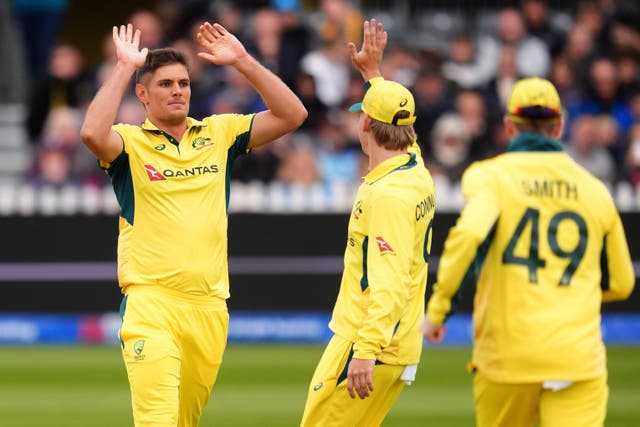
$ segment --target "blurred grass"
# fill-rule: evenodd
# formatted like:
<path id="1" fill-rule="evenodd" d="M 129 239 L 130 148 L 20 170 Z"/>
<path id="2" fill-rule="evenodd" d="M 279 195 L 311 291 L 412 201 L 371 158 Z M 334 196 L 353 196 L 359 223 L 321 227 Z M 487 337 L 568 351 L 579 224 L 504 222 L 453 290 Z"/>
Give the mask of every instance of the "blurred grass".
<path id="1" fill-rule="evenodd" d="M 7 427 L 80 426 L 111 427 L 132 425 L 128 386 L 118 347 L 0 347 L 0 425 Z M 298 425 L 306 398 L 306 389 L 316 363 L 322 352 L 323 346 L 261 345 L 247 345 L 233 344 L 228 347 L 218 381 L 200 426 L 261 426 L 270 427 Z M 470 378 L 464 369 L 471 352 L 469 348 L 425 348 L 416 383 L 405 389 L 384 423 L 385 427 L 427 425 L 443 427 L 465 427 L 474 425 Z M 609 349 L 609 381 L 611 389 L 607 427 L 628 427 L 640 425 L 640 348 L 613 347 Z"/>

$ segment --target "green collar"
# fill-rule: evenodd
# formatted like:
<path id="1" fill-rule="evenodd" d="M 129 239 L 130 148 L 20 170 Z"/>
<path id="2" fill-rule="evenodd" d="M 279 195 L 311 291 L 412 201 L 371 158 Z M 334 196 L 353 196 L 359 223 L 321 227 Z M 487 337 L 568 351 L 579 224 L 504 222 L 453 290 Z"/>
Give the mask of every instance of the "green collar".
<path id="1" fill-rule="evenodd" d="M 417 165 L 416 156 L 414 153 L 404 153 L 392 157 L 384 161 L 377 166 L 364 177 L 364 179 L 367 184 L 371 184 L 390 173 L 399 170 L 408 169 Z"/>
<path id="2" fill-rule="evenodd" d="M 206 127 L 207 125 L 205 122 L 191 118 L 192 117 L 187 117 L 187 130 L 193 127 Z M 155 132 L 163 132 L 158 128 L 147 118 L 141 125 L 142 129 Z"/>
<path id="3" fill-rule="evenodd" d="M 562 145 L 557 141 L 545 136 L 533 133 L 523 133 L 510 142 L 506 149 L 506 152 L 515 152 L 538 151 L 563 151 Z"/>

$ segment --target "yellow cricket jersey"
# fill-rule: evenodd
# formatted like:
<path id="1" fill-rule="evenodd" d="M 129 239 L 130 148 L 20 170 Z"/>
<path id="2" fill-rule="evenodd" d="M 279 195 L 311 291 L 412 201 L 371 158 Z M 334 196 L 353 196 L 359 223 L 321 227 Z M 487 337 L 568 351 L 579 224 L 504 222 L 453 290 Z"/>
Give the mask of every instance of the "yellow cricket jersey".
<path id="1" fill-rule="evenodd" d="M 381 163 L 366 176 L 358 191 L 348 227 L 348 237 L 344 260 L 344 271 L 337 300 L 329 326 L 335 334 L 353 343 L 354 358 L 375 359 L 388 364 L 404 365 L 418 363 L 421 351 L 422 337 L 419 326 L 423 315 L 429 253 L 431 242 L 431 230 L 435 204 L 434 186 L 430 175 L 419 157 L 419 150 L 416 145 L 406 154 L 397 155 Z"/>
<path id="2" fill-rule="evenodd" d="M 455 226 L 450 230 L 440 262 L 433 295 L 428 304 L 427 315 L 432 324 L 441 325 L 453 311 L 464 282 L 477 280 L 474 304 L 474 364 L 492 381 L 512 383 L 535 382 L 549 380 L 585 380 L 605 374 L 606 356 L 600 329 L 600 307 L 603 300 L 625 299 L 631 293 L 634 283 L 634 273 L 621 220 L 606 187 L 564 153 L 558 142 L 533 134 L 523 134 L 510 144 L 506 153 L 492 159 L 475 163 L 464 173 L 462 183 L 466 204 Z"/>
<path id="3" fill-rule="evenodd" d="M 129 285 L 156 285 L 194 295 L 229 298 L 227 254 L 227 213 L 231 165 L 236 156 L 246 153 L 253 115 L 222 114 L 208 117 L 201 121 L 188 118 L 188 128 L 180 142 L 147 121 L 140 126 L 117 124 L 112 127 L 124 140 L 124 149 L 121 155 L 109 164 L 103 164 L 109 174 L 121 209 L 120 230 L 118 245 L 118 277 L 123 293 Z"/>

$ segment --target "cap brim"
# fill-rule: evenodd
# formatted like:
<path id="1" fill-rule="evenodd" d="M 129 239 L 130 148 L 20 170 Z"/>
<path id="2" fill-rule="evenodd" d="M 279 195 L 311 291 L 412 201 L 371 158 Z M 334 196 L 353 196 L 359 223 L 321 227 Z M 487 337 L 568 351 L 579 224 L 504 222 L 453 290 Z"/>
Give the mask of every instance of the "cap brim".
<path id="1" fill-rule="evenodd" d="M 361 102 L 351 105 L 348 111 L 351 112 L 361 112 L 362 110 L 362 102 Z"/>

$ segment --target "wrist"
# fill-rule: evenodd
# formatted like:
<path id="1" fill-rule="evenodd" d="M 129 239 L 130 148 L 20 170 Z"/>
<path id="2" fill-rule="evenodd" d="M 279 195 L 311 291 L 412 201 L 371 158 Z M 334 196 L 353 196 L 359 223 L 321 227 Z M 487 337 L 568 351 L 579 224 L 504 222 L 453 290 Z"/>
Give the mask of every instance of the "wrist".
<path id="1" fill-rule="evenodd" d="M 363 78 L 365 81 L 369 81 L 371 80 L 379 77 L 382 78 L 382 76 L 379 70 L 376 69 L 375 71 L 364 71 L 361 73 Z"/>
<path id="2" fill-rule="evenodd" d="M 126 62 L 119 60 L 118 60 L 115 66 L 114 71 L 119 71 L 127 73 L 134 74 L 137 70 L 138 67 L 133 63 L 131 62 Z"/>

